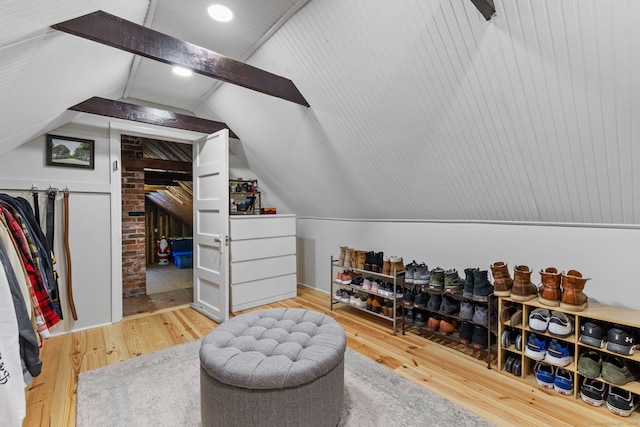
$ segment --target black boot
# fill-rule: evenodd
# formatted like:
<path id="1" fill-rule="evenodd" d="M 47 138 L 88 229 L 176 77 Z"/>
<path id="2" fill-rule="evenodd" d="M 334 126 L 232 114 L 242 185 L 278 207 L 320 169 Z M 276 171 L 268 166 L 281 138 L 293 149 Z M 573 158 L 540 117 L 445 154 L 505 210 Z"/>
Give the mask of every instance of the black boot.
<path id="1" fill-rule="evenodd" d="M 485 302 L 488 301 L 488 296 L 493 293 L 493 286 L 488 279 L 488 270 L 474 270 L 474 282 L 473 295 L 472 299 L 475 301 Z"/>
<path id="2" fill-rule="evenodd" d="M 474 272 L 480 270 L 477 268 L 468 268 L 464 270 L 465 274 L 465 279 L 463 293 L 463 297 L 468 298 L 473 298 L 474 282 Z"/>

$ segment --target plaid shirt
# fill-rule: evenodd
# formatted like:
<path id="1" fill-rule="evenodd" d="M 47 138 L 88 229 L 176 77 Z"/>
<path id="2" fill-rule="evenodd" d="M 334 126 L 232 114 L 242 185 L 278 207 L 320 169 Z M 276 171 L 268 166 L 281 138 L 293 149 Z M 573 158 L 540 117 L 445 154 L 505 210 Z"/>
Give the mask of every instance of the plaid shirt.
<path id="1" fill-rule="evenodd" d="M 29 282 L 31 283 L 30 292 L 33 304 L 36 321 L 37 329 L 42 339 L 48 338 L 50 335 L 48 329 L 58 323 L 60 319 L 56 312 L 48 292 L 44 283 L 43 278 L 35 264 L 26 238 L 22 227 L 10 211 L 6 208 L 4 204 L 0 203 L 0 211 L 9 230 L 19 250 L 19 254 L 21 258 L 29 277 Z"/>

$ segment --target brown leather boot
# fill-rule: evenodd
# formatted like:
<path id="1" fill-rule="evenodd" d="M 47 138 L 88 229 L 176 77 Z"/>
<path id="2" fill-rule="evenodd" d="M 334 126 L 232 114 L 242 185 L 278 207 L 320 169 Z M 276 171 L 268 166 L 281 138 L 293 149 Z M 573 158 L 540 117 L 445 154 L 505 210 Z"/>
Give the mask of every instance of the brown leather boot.
<path id="1" fill-rule="evenodd" d="M 384 256 L 383 259 L 382 274 L 386 275 L 390 275 L 390 271 L 391 271 L 390 267 L 391 265 L 389 256 Z"/>
<path id="2" fill-rule="evenodd" d="M 363 270 L 365 270 L 365 264 L 367 251 L 357 251 L 358 255 L 357 256 L 357 266 L 356 268 Z"/>
<path id="3" fill-rule="evenodd" d="M 588 297 L 582 292 L 586 283 L 591 278 L 583 278 L 581 273 L 575 270 L 569 270 L 566 274 L 562 272 L 562 291 L 560 307 L 567 310 L 574 311 L 581 311 L 585 310 L 588 304 Z"/>
<path id="4" fill-rule="evenodd" d="M 511 292 L 511 298 L 516 301 L 527 301 L 536 297 L 537 293 L 537 287 L 531 282 L 530 277 L 532 272 L 528 266 L 520 265 L 522 266 L 516 266 L 514 270 L 514 277 L 513 286 Z"/>
<path id="5" fill-rule="evenodd" d="M 561 276 L 557 269 L 552 267 L 549 267 L 544 270 L 540 270 L 541 282 L 542 285 L 538 293 L 538 301 L 544 305 L 556 307 L 560 305 L 561 295 Z"/>
<path id="6" fill-rule="evenodd" d="M 352 268 L 352 257 L 353 249 L 351 248 L 346 248 L 345 253 L 345 258 L 343 262 L 344 267 L 348 268 Z"/>
<path id="7" fill-rule="evenodd" d="M 390 259 L 390 275 L 393 275 L 404 270 L 403 258 L 398 256 L 391 256 Z"/>
<path id="8" fill-rule="evenodd" d="M 494 280 L 494 295 L 499 296 L 506 297 L 510 297 L 513 285 L 513 280 L 509 274 L 508 265 L 503 262 L 497 262 L 490 266 Z"/>

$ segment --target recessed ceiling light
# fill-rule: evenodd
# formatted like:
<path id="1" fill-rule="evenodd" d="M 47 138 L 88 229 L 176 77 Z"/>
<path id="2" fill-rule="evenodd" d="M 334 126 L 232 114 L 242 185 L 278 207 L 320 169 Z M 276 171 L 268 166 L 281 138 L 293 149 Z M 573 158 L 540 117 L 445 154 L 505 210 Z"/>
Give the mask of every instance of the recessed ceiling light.
<path id="1" fill-rule="evenodd" d="M 209 15 L 215 20 L 222 22 L 228 22 L 233 19 L 233 14 L 231 10 L 225 6 L 217 4 L 209 6 L 208 11 Z"/>
<path id="2" fill-rule="evenodd" d="M 192 71 L 189 69 L 182 67 L 178 66 L 174 66 L 173 68 L 173 72 L 178 75 L 180 76 L 187 77 L 192 75 Z"/>

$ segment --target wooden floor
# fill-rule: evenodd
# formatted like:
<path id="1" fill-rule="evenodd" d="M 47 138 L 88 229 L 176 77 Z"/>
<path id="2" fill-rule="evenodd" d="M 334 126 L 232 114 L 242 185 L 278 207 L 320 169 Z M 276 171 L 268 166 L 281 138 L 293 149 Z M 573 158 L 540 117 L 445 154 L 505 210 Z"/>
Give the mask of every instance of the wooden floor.
<path id="1" fill-rule="evenodd" d="M 524 425 L 558 426 L 640 424 L 640 415 L 635 413 L 629 418 L 616 417 L 604 408 L 593 408 L 576 399 L 564 397 L 551 390 L 544 390 L 535 385 L 487 368 L 487 363 L 410 331 L 405 335 L 392 336 L 390 322 L 367 313 L 341 304 L 329 311 L 329 294 L 299 286 L 298 297 L 263 307 L 302 307 L 326 313 L 337 319 L 346 331 L 350 348 L 372 359 L 463 406 L 495 424 L 505 426 Z M 130 317 L 117 324 L 77 332 L 51 338 L 45 342 L 41 355 L 44 364 L 42 374 L 34 380 L 27 392 L 27 416 L 23 426 L 75 426 L 76 386 L 78 373 L 110 364 L 202 337 L 216 327 L 215 323 L 186 306 Z"/>

